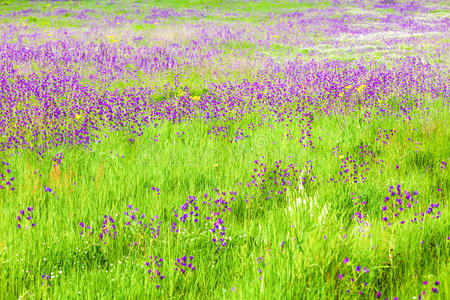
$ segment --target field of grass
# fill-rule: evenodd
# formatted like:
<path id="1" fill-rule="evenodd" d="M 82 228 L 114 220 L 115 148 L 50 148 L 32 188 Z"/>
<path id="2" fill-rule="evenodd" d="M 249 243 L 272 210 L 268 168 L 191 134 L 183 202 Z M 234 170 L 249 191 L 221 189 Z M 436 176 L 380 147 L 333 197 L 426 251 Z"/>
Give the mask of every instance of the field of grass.
<path id="1" fill-rule="evenodd" d="M 450 157 L 450 66 L 448 25 L 450 6 L 443 1 L 386 3 L 374 1 L 119 1 L 0 2 L 0 299 L 210 299 L 449 299 L 450 291 L 449 161 Z"/>

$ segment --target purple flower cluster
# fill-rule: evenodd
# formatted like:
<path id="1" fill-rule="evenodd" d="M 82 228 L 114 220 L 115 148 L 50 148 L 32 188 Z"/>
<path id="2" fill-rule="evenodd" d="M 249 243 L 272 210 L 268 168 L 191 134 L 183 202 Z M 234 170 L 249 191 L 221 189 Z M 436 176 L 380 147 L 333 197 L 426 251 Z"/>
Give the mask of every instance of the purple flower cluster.
<path id="1" fill-rule="evenodd" d="M 54 163 L 55 162 L 54 166 L 60 165 L 62 161 L 62 159 L 64 159 L 65 158 L 62 152 L 59 153 L 57 153 L 53 158 Z"/>
<path id="2" fill-rule="evenodd" d="M 440 284 L 440 283 L 437 279 L 434 283 L 434 285 L 433 287 L 430 283 L 431 291 L 434 293 L 439 293 L 438 289 L 437 288 Z M 418 299 L 422 299 L 426 294 L 426 291 L 422 291 L 418 296 Z M 428 286 L 428 281 L 423 281 L 423 285 L 426 286 Z"/>
<path id="3" fill-rule="evenodd" d="M 384 204 L 381 209 L 383 213 L 382 220 L 387 223 L 389 227 L 393 221 L 400 219 L 403 214 L 408 210 L 412 209 L 414 205 L 418 203 L 412 196 L 418 195 L 418 191 L 414 191 L 413 195 L 407 190 L 402 191 L 400 183 L 398 184 L 395 191 L 393 186 L 390 186 L 389 189 L 390 196 L 385 196 Z M 404 224 L 406 220 L 400 220 L 399 223 Z M 410 221 L 412 222 L 416 222 L 418 218 L 415 218 Z"/>
<path id="4" fill-rule="evenodd" d="M 359 157 L 355 157 L 355 158 L 351 155 L 344 157 L 340 158 L 341 162 L 339 174 L 339 179 L 330 178 L 329 182 L 333 182 L 358 183 L 364 183 L 367 178 L 366 175 L 371 169 L 371 165 L 375 164 L 379 165 L 383 163 L 383 160 L 376 160 L 377 155 L 372 151 L 368 145 L 364 145 L 360 147 Z"/>
<path id="5" fill-rule="evenodd" d="M 81 237 L 82 236 L 86 233 L 90 235 L 94 234 L 93 233 L 91 225 L 85 225 L 85 223 L 84 222 L 80 222 L 79 225 L 82 229 L 80 233 Z"/>
<path id="6" fill-rule="evenodd" d="M 193 256 L 189 256 L 189 261 L 186 256 L 182 256 L 184 257 L 178 258 L 176 259 L 174 271 L 179 271 L 183 274 L 185 274 L 187 270 L 195 271 L 195 267 L 192 262 L 194 258 Z"/>
<path id="7" fill-rule="evenodd" d="M 54 196 L 56 192 L 51 189 L 51 188 L 46 186 L 45 184 L 44 187 L 44 192 L 52 193 Z"/>
<path id="8" fill-rule="evenodd" d="M 143 219 L 145 218 L 145 214 L 143 214 L 140 216 L 136 216 L 138 211 L 138 208 L 135 208 L 135 209 L 131 211 L 132 207 L 132 205 L 128 205 L 128 209 L 130 209 L 130 211 L 126 211 L 125 210 L 124 215 L 128 217 L 128 218 L 125 224 L 126 226 L 134 225 L 138 226 L 142 225 L 146 228 L 146 224 L 143 224 Z"/>
<path id="9" fill-rule="evenodd" d="M 228 136 L 228 128 L 225 126 L 218 126 L 212 125 L 212 127 L 208 132 L 209 135 L 220 136 L 224 138 L 227 138 Z M 211 136 L 210 139 L 212 138 Z"/>
<path id="10" fill-rule="evenodd" d="M 36 227 L 36 225 L 33 221 L 33 214 L 34 208 L 32 207 L 27 207 L 27 209 L 25 210 L 20 210 L 19 213 L 16 218 L 18 222 L 17 227 L 19 229 L 23 229 L 21 228 L 28 229 L 29 229 L 33 227 Z"/>
<path id="11" fill-rule="evenodd" d="M 158 187 L 154 187 L 154 186 L 151 188 L 152 190 L 153 191 L 157 194 L 158 197 L 160 194 L 160 189 Z"/>
<path id="12" fill-rule="evenodd" d="M 359 203 L 355 202 L 355 207 L 359 207 L 359 210 L 355 211 L 352 217 L 352 221 L 353 219 L 357 224 L 357 232 L 361 233 L 362 237 L 366 237 L 367 232 L 367 228 L 371 227 L 372 225 L 366 220 L 367 216 L 365 209 L 366 203 L 367 202 L 363 201 Z M 371 235 L 369 232 L 369 237 L 371 237 Z"/>
<path id="13" fill-rule="evenodd" d="M 351 293 L 356 290 L 359 295 L 363 295 L 367 290 L 369 286 L 369 281 L 368 275 L 370 271 L 369 268 L 358 265 L 353 269 L 350 262 L 349 265 L 349 259 L 347 256 L 343 261 L 346 269 L 348 269 L 348 281 L 344 281 L 344 278 L 346 278 L 346 273 L 338 273 L 337 277 L 341 283 L 346 285 L 346 293 Z"/>
<path id="14" fill-rule="evenodd" d="M 102 241 L 105 245 L 108 240 L 115 240 L 117 236 L 117 231 L 115 223 L 115 220 L 109 215 L 104 215 L 103 220 L 103 222 L 99 230 L 98 236 L 101 242 Z M 79 226 L 82 228 L 80 235 L 83 236 L 87 233 L 92 236 L 96 231 L 91 225 L 85 225 L 84 222 L 80 222 Z"/>
<path id="15" fill-rule="evenodd" d="M 172 211 L 174 212 L 174 217 L 178 219 L 181 223 L 186 223 L 187 220 L 191 220 L 196 223 L 199 221 L 199 208 L 197 205 L 197 200 L 195 196 L 189 196 L 185 203 L 181 206 L 180 207 L 181 212 L 180 213 L 181 216 L 179 216 L 177 211 L 176 210 Z M 174 232 L 180 232 L 178 231 L 183 229 L 181 228 L 177 228 L 177 224 L 173 221 L 171 231 Z"/>
<path id="16" fill-rule="evenodd" d="M 110 216 L 104 215 L 104 219 L 103 223 L 101 227 L 102 231 L 99 235 L 100 240 L 105 242 L 106 243 L 105 237 L 109 237 L 115 240 L 117 232 L 116 233 L 116 228 L 114 219 Z"/>
<path id="17" fill-rule="evenodd" d="M 203 201 L 202 205 L 206 206 L 209 211 L 209 215 L 204 218 L 212 224 L 210 231 L 213 235 L 212 242 L 219 244 L 218 249 L 223 249 L 227 245 L 226 238 L 226 232 L 227 228 L 224 224 L 224 220 L 222 219 L 226 213 L 232 213 L 231 202 L 236 201 L 237 191 L 221 192 L 217 189 L 215 189 L 217 198 L 213 201 L 211 197 L 208 198 L 208 194 L 204 194 L 204 198 L 209 200 Z M 227 198 L 229 195 L 230 199 Z"/>
<path id="18" fill-rule="evenodd" d="M 11 171 L 9 167 L 10 164 L 8 162 L 4 161 L 2 161 L 1 165 L 6 168 L 5 172 L 0 173 L 0 190 L 5 189 L 9 189 L 12 191 L 16 190 L 14 189 L 16 188 L 12 185 L 15 179 L 15 178 L 11 173 Z"/>
<path id="19" fill-rule="evenodd" d="M 378 141 L 386 145 L 386 144 L 390 143 L 392 138 L 396 132 L 397 131 L 393 129 L 387 130 L 383 130 L 381 127 L 377 133 L 377 136 L 376 141 Z"/>
<path id="20" fill-rule="evenodd" d="M 45 282 L 45 287 L 51 287 L 51 284 L 50 279 L 51 279 L 50 275 L 43 274 L 41 277 L 42 280 L 45 280 L 41 282 L 41 284 L 43 287 Z"/>
<path id="21" fill-rule="evenodd" d="M 375 8 L 392 9 L 396 11 L 404 13 L 407 12 L 420 12 L 425 13 L 429 11 L 429 10 L 430 9 L 423 5 L 418 1 L 402 1 L 384 0 L 380 0 L 382 1 L 378 1 L 378 3 L 374 5 Z"/>
<path id="22" fill-rule="evenodd" d="M 156 283 L 156 288 L 159 289 L 160 287 L 161 281 L 166 277 L 160 272 L 163 261 L 163 258 L 158 258 L 157 256 L 151 257 L 153 256 L 149 256 L 150 260 L 150 262 L 146 262 L 145 264 L 146 266 L 150 266 L 153 268 L 146 271 L 149 275 L 151 280 Z"/>
<path id="23" fill-rule="evenodd" d="M 440 207 L 439 203 L 431 203 L 428 208 L 425 212 L 427 214 L 431 215 L 432 219 L 433 218 L 439 219 L 441 215 L 441 211 L 437 209 Z M 422 212 L 419 214 L 423 217 L 426 215 Z M 417 216 L 417 212 L 415 215 Z"/>
<path id="24" fill-rule="evenodd" d="M 306 177 L 300 177 L 302 170 L 298 170 L 297 165 L 293 163 L 286 164 L 280 160 L 269 166 L 266 163 L 255 160 L 254 162 L 256 166 L 253 170 L 253 175 L 251 175 L 252 181 L 245 184 L 249 188 L 257 188 L 262 194 L 265 200 L 274 200 L 281 199 L 281 196 L 284 195 L 289 187 L 293 186 L 301 180 L 304 185 Z M 311 173 L 312 165 L 311 169 L 307 172 Z"/>
<path id="25" fill-rule="evenodd" d="M 132 231 L 131 236 L 145 243 L 145 234 L 150 234 L 155 240 L 160 234 L 160 226 L 162 222 L 157 222 L 158 216 L 156 215 L 152 217 L 149 223 L 145 220 L 146 216 L 144 213 L 138 215 L 138 209 L 136 208 L 132 210 L 132 205 L 128 205 L 128 209 L 131 211 L 125 211 L 124 214 L 127 217 L 125 221 L 125 226 Z M 130 247 L 132 245 L 138 246 L 140 242 L 135 240 L 130 243 Z"/>
<path id="26" fill-rule="evenodd" d="M 262 257 L 258 257 L 257 260 L 258 268 L 259 280 L 262 280 L 263 279 L 262 274 L 263 273 L 263 269 L 265 266 L 265 261 L 264 257 L 260 256 Z"/>
<path id="27" fill-rule="evenodd" d="M 85 144 L 102 141 L 105 137 L 99 132 L 110 131 L 124 131 L 133 142 L 142 135 L 145 129 L 168 121 L 176 123 L 194 119 L 205 120 L 238 120 L 257 112 L 262 116 L 258 127 L 273 126 L 270 121 L 285 127 L 283 138 L 298 140 L 304 147 L 314 149 L 312 125 L 314 121 L 314 111 L 326 111 L 323 117 L 346 114 L 364 107 L 368 116 L 388 109 L 378 95 L 391 92 L 398 87 L 403 95 L 414 95 L 416 90 L 428 91 L 435 97 L 448 95 L 446 88 L 433 82 L 440 73 L 417 58 L 408 58 L 391 69 L 385 67 L 367 68 L 364 62 L 353 64 L 341 62 L 305 62 L 297 59 L 283 66 L 273 65 L 264 72 L 256 82 L 245 81 L 238 83 L 211 84 L 211 90 L 200 98 L 174 95 L 160 101 L 154 100 L 155 92 L 147 88 L 130 88 L 123 91 L 99 91 L 83 84 L 81 75 L 58 67 L 52 75 L 41 75 L 17 76 L 13 66 L 1 82 L 3 90 L 7 91 L 8 97 L 5 101 L 3 127 L 8 138 L 0 143 L 0 150 L 15 148 L 26 148 L 41 154 L 51 146 Z M 18 63 L 23 63 L 31 57 L 46 66 L 65 61 L 76 61 L 80 63 L 94 63 L 99 73 L 111 73 L 114 78 L 116 69 L 126 73 L 123 66 L 132 64 L 142 69 L 139 62 L 120 56 L 115 46 L 107 44 L 93 45 L 76 44 L 73 40 L 59 43 L 26 48 L 22 44 L 9 47 L 6 56 L 10 56 Z M 401 100 L 398 107 L 389 107 L 389 114 L 409 114 L 416 109 L 420 109 L 420 98 L 411 100 Z M 231 141 L 240 141 L 249 135 L 240 127 L 231 131 L 229 124 L 212 127 L 210 134 L 227 134 L 234 131 Z M 153 49 L 158 57 L 153 60 L 147 52 L 145 60 L 159 62 L 169 55 L 169 50 Z M 357 89 L 359 96 L 342 99 L 338 94 Z M 72 97 L 63 103 L 54 100 L 70 92 Z M 270 79 L 273 71 L 285 80 Z M 345 88 L 348 82 L 354 82 L 359 88 Z M 409 77 L 404 74 L 405 68 L 414 70 Z M 358 78 L 371 78 L 370 82 L 360 83 Z M 21 124 L 20 129 L 15 126 L 17 116 Z M 35 101 L 43 103 L 42 107 L 34 105 Z M 434 74 L 422 80 L 423 74 Z M 142 55 L 138 54 L 136 60 L 143 60 Z M 248 124 L 249 129 L 255 128 L 255 124 Z M 135 53 L 128 48 L 127 53 Z M 349 70 L 344 75 L 341 70 Z M 173 88 L 167 88 L 167 92 L 171 92 Z"/>
<path id="28" fill-rule="evenodd" d="M 223 220 L 219 217 L 214 223 L 212 228 L 210 230 L 213 235 L 215 235 L 216 236 L 212 238 L 212 241 L 215 243 L 219 241 L 221 247 L 225 247 L 226 246 L 226 242 L 224 238 L 225 236 L 226 227 L 222 225 L 224 224 Z M 218 236 L 218 238 L 215 237 Z"/>
<path id="29" fill-rule="evenodd" d="M 162 22 L 165 19 L 173 18 L 188 17 L 192 17 L 194 16 L 198 18 L 206 16 L 207 15 L 203 12 L 202 12 L 195 10 L 190 9 L 182 11 L 177 10 L 176 12 L 175 10 L 168 8 L 152 8 L 149 12 L 149 14 L 145 16 L 142 22 L 148 24 L 153 24 Z"/>
<path id="30" fill-rule="evenodd" d="M 394 192 L 394 186 L 389 187 L 390 196 L 385 196 L 385 204 L 381 208 L 384 214 L 383 221 L 387 223 L 390 227 L 392 221 L 400 217 L 400 215 L 410 209 L 412 215 L 410 221 L 411 223 L 424 222 L 426 216 L 431 216 L 431 218 L 439 219 L 441 215 L 441 211 L 439 209 L 439 203 L 431 203 L 426 211 L 417 212 L 412 210 L 415 204 L 419 204 L 417 200 L 414 200 L 413 196 L 419 195 L 417 191 L 413 191 L 413 195 L 406 190 L 402 192 L 400 183 Z M 398 222 L 403 225 L 406 220 L 402 220 Z"/>

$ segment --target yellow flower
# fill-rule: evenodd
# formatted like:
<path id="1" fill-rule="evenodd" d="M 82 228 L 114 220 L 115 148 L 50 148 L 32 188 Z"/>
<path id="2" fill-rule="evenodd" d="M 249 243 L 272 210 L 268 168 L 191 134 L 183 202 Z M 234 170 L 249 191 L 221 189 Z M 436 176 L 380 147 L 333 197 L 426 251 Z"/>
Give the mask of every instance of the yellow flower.
<path id="1" fill-rule="evenodd" d="M 274 35 L 272 36 L 274 39 L 278 39 L 280 37 L 278 35 Z"/>
<path id="2" fill-rule="evenodd" d="M 198 96 L 193 96 L 192 100 L 193 99 L 195 101 L 199 101 L 200 99 L 200 97 Z"/>
<path id="3" fill-rule="evenodd" d="M 357 88 L 354 88 L 359 92 L 357 93 L 362 93 L 362 92 L 366 86 L 367 85 L 362 85 Z"/>
<path id="4" fill-rule="evenodd" d="M 75 115 L 75 116 L 77 120 L 80 120 L 81 118 L 82 117 L 78 114 Z"/>
<path id="5" fill-rule="evenodd" d="M 218 164 L 217 163 L 213 165 L 214 168 L 218 167 Z"/>
<path id="6" fill-rule="evenodd" d="M 344 88 L 349 89 L 350 89 L 354 86 L 351 85 L 349 85 Z"/>
<path id="7" fill-rule="evenodd" d="M 342 92 L 338 95 L 341 97 L 343 97 L 344 93 L 345 92 Z"/>

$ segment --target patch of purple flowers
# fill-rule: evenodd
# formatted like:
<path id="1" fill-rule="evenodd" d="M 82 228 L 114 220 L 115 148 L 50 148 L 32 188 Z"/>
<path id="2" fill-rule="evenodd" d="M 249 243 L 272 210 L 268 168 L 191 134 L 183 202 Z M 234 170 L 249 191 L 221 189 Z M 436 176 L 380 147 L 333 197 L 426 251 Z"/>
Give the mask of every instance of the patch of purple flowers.
<path id="1" fill-rule="evenodd" d="M 33 219 L 33 214 L 34 208 L 32 207 L 27 207 L 27 209 L 25 210 L 20 210 L 19 213 L 16 218 L 18 222 L 17 227 L 19 229 L 29 229 L 36 226 L 32 219 Z"/>

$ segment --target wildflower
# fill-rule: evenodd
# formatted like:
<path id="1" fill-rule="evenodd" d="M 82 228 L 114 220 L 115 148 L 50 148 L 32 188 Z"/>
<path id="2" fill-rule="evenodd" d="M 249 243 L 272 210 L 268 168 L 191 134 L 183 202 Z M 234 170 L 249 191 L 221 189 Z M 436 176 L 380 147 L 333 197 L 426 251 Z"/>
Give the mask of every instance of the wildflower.
<path id="1" fill-rule="evenodd" d="M 153 269 L 149 269 L 147 272 L 149 275 L 151 280 L 155 282 L 156 282 L 156 288 L 159 289 L 160 287 L 160 281 L 164 279 L 165 277 L 166 276 L 162 275 L 160 271 L 163 260 L 163 258 L 159 258 L 159 260 L 157 256 L 151 257 L 153 256 L 149 256 L 153 266 Z M 146 262 L 145 265 L 148 266 L 150 265 L 150 262 Z"/>
<path id="2" fill-rule="evenodd" d="M 194 257 L 192 256 L 189 257 L 189 264 L 186 256 L 182 256 L 184 257 L 178 258 L 176 259 L 175 266 L 174 270 L 178 271 L 178 270 L 183 274 L 189 269 L 193 271 L 195 270 L 195 266 L 192 263 L 192 261 Z"/>
<path id="3" fill-rule="evenodd" d="M 16 218 L 18 222 L 17 227 L 19 229 L 23 228 L 21 227 L 23 226 L 26 228 L 24 229 L 29 229 L 29 225 L 31 225 L 31 227 L 35 227 L 37 225 L 36 224 L 32 222 L 33 216 L 33 207 L 27 207 L 27 213 L 25 213 L 25 210 L 20 210 L 19 213 Z"/>
<path id="4" fill-rule="evenodd" d="M 357 88 L 354 89 L 358 91 L 358 93 L 362 93 L 362 91 L 363 91 L 365 87 L 368 87 L 366 85 L 362 85 Z"/>

